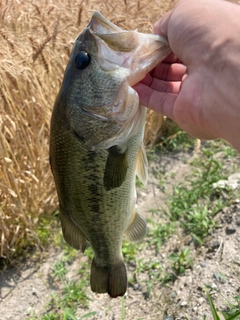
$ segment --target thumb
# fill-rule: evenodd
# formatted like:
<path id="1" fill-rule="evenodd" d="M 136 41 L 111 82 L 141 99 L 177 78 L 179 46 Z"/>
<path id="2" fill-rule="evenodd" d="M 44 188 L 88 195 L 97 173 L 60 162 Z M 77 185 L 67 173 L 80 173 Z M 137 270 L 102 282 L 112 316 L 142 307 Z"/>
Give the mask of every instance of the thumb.
<path id="1" fill-rule="evenodd" d="M 173 11 L 174 10 L 172 10 L 164 14 L 162 18 L 154 24 L 154 33 L 160 35 L 167 37 L 168 35 L 168 23 Z"/>

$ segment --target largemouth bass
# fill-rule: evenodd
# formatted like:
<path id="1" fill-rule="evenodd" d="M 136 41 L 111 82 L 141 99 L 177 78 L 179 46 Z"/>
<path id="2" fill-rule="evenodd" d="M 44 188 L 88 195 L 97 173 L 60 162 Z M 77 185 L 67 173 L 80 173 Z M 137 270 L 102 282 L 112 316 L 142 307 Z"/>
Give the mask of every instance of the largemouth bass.
<path id="1" fill-rule="evenodd" d="M 55 102 L 51 120 L 50 139 L 50 163 L 56 186 L 59 201 L 62 230 L 65 241 L 75 248 L 84 252 L 87 241 L 93 247 L 94 257 L 92 262 L 90 282 L 92 291 L 98 293 L 107 293 L 112 297 L 122 296 L 127 290 L 127 274 L 122 253 L 122 244 L 123 238 L 133 242 L 142 240 L 145 236 L 147 231 L 146 223 L 136 210 L 135 174 L 145 185 L 147 181 L 147 160 L 143 144 L 143 139 L 146 108 L 140 105 L 137 93 L 131 87 L 141 80 L 146 74 L 171 52 L 167 40 L 160 36 L 122 30 L 102 16 L 99 12 L 94 12 L 89 24 L 76 40 L 66 69 L 61 87 Z"/>

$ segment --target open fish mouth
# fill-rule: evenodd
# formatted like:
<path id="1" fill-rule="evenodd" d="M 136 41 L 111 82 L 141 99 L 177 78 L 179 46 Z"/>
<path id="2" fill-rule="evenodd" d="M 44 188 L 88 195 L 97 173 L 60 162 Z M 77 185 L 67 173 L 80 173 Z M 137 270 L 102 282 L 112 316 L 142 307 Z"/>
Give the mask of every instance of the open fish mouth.
<path id="1" fill-rule="evenodd" d="M 126 31 L 128 30 L 123 30 L 115 25 L 103 16 L 97 11 L 95 11 L 88 26 L 91 33 L 94 34 L 97 39 L 99 53 L 98 57 L 102 68 L 108 70 L 110 66 L 118 66 L 126 69 L 127 78 L 129 86 L 133 86 L 144 78 L 147 73 L 156 66 L 171 52 L 168 42 L 166 38 L 158 35 L 141 33 L 136 30 Z"/>
<path id="2" fill-rule="evenodd" d="M 140 33 L 136 30 L 132 31 L 123 30 L 104 17 L 99 12 L 95 11 L 87 28 L 94 37 L 97 45 L 97 58 L 99 67 L 108 73 L 114 73 L 124 79 L 117 95 L 113 101 L 108 106 L 104 106 L 102 110 L 91 108 L 84 110 L 95 116 L 100 115 L 115 121 L 116 124 L 120 129 L 112 135 L 95 145 L 91 145 L 91 149 L 106 149 L 114 145 L 120 145 L 124 143 L 131 137 L 137 133 L 144 126 L 146 112 L 145 107 L 139 105 L 139 98 L 137 93 L 132 87 L 144 78 L 146 74 L 161 62 L 171 51 L 167 39 L 157 35 Z"/>
<path id="3" fill-rule="evenodd" d="M 67 119 L 69 126 L 86 148 L 91 150 L 102 149 L 107 149 L 115 145 L 123 145 L 143 128 L 145 123 L 146 107 L 139 105 L 139 98 L 137 93 L 132 87 L 144 78 L 146 74 L 161 62 L 171 51 L 167 39 L 157 35 L 140 33 L 136 30 L 132 31 L 122 30 L 96 11 L 94 12 L 88 25 L 76 41 L 70 58 L 70 62 L 63 88 L 70 93 L 68 101 Z M 70 83 L 72 83 L 71 92 L 69 91 Z M 85 123 L 80 126 L 79 123 Z"/>

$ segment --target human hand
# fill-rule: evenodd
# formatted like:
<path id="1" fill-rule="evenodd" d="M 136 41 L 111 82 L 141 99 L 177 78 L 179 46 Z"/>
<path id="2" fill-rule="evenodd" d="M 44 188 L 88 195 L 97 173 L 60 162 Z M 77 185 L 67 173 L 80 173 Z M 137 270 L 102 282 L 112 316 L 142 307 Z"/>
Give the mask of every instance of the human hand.
<path id="1" fill-rule="evenodd" d="M 193 136 L 202 139 L 224 138 L 232 144 L 236 149 L 240 150 L 240 61 L 239 57 L 240 47 L 240 24 L 239 20 L 240 6 L 226 1 L 214 0 L 202 0 L 197 2 L 193 0 L 180 0 L 174 9 L 166 14 L 154 27 L 154 32 L 161 35 L 167 36 L 172 50 L 175 55 L 172 54 L 152 71 L 138 84 L 134 88 L 138 93 L 142 104 L 161 113 L 175 121 L 180 127 Z"/>

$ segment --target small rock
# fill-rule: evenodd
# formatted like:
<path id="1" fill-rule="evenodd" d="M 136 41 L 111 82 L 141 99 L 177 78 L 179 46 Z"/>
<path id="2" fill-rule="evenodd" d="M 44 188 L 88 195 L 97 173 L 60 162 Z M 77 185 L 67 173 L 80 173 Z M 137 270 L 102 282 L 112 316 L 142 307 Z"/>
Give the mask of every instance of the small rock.
<path id="1" fill-rule="evenodd" d="M 214 189 L 218 188 L 223 189 L 226 187 L 226 180 L 219 180 L 218 182 L 214 183 L 213 182 L 213 187 Z"/>
<path id="2" fill-rule="evenodd" d="M 212 289 L 216 290 L 217 288 L 217 286 L 214 282 L 211 287 Z"/>
<path id="3" fill-rule="evenodd" d="M 32 288 L 32 295 L 33 295 L 37 296 L 37 292 L 35 288 Z"/>
<path id="4" fill-rule="evenodd" d="M 232 180 L 234 181 L 230 181 L 227 183 L 227 187 L 229 187 L 233 190 L 237 189 L 239 186 L 239 185 L 238 181 Z"/>
<path id="5" fill-rule="evenodd" d="M 194 307 L 193 308 L 194 313 L 195 312 L 198 311 L 198 307 L 196 306 Z"/>
<path id="6" fill-rule="evenodd" d="M 26 315 L 30 315 L 32 311 L 32 307 L 28 307 L 26 313 Z"/>
<path id="7" fill-rule="evenodd" d="M 219 240 L 215 240 L 211 242 L 213 243 L 210 244 L 210 249 L 213 251 L 219 248 L 220 246 L 220 241 Z"/>
<path id="8" fill-rule="evenodd" d="M 147 300 L 149 298 L 150 294 L 150 293 L 146 291 L 144 292 L 143 293 L 144 299 Z"/>
<path id="9" fill-rule="evenodd" d="M 236 225 L 239 226 L 240 226 L 240 219 L 239 217 L 236 221 Z"/>
<path id="10" fill-rule="evenodd" d="M 236 173 L 231 175 L 230 175 L 228 179 L 226 180 L 219 180 L 218 182 L 214 183 L 213 184 L 213 188 L 222 189 L 231 188 L 233 190 L 237 189 L 240 185 L 240 173 Z"/>
<path id="11" fill-rule="evenodd" d="M 133 290 L 136 290 L 134 291 L 139 290 L 139 284 L 133 284 Z"/>
<path id="12" fill-rule="evenodd" d="M 219 272 L 215 272 L 213 275 L 213 278 L 217 280 L 217 281 L 221 283 L 225 283 L 226 281 L 225 277 L 220 273 Z"/>
<path id="13" fill-rule="evenodd" d="M 198 304 L 201 305 L 205 302 L 205 299 L 202 297 L 201 296 L 198 300 Z"/>
<path id="14" fill-rule="evenodd" d="M 207 264 L 206 262 L 202 262 L 201 264 L 200 262 L 200 266 L 203 268 L 204 268 L 208 265 Z"/>
<path id="15" fill-rule="evenodd" d="M 228 177 L 229 182 L 230 181 L 235 181 L 240 184 L 240 173 L 235 173 L 231 175 Z"/>
<path id="16" fill-rule="evenodd" d="M 187 302 L 186 301 L 182 301 L 180 304 L 181 307 L 183 307 L 187 305 Z"/>
<path id="17" fill-rule="evenodd" d="M 172 316 L 168 316 L 163 319 L 164 320 L 174 320 L 174 318 Z"/>
<path id="18" fill-rule="evenodd" d="M 233 226 L 227 226 L 225 230 L 226 234 L 229 235 L 234 234 L 236 232 L 236 228 Z"/>

